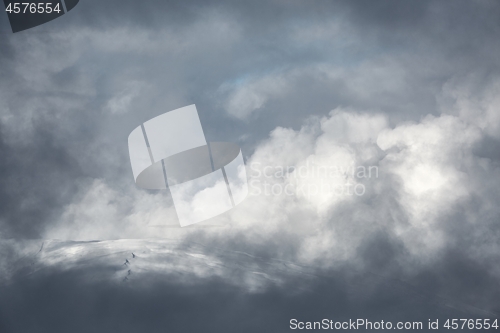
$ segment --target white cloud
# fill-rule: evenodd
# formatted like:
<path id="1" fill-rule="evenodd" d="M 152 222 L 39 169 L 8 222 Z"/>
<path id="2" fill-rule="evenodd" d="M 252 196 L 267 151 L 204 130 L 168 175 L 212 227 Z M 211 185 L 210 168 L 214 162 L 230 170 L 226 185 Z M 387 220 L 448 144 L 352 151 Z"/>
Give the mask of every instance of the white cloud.
<path id="1" fill-rule="evenodd" d="M 290 86 L 288 80 L 291 78 L 282 76 L 279 74 L 274 74 L 263 77 L 251 79 L 246 81 L 233 84 L 225 84 L 218 90 L 222 93 L 228 93 L 224 107 L 228 113 L 238 118 L 243 119 L 249 116 L 252 112 L 260 109 L 267 103 L 269 99 L 279 97 L 286 93 Z"/>
<path id="2" fill-rule="evenodd" d="M 72 237 L 76 239 L 104 239 L 111 236 L 125 238 L 164 237 L 182 240 L 198 237 L 223 247 L 237 239 L 239 244 L 267 248 L 269 256 L 306 265 L 332 267 L 341 262 L 355 263 L 358 259 L 358 251 L 373 235 L 382 230 L 403 245 L 405 251 L 415 260 L 427 260 L 438 254 L 450 240 L 445 230 L 456 207 L 467 207 L 466 203 L 478 197 L 484 197 L 485 203 L 491 200 L 483 189 L 496 192 L 488 173 L 497 172 L 495 165 L 473 155 L 473 146 L 485 135 L 479 127 L 458 115 L 428 116 L 416 123 L 403 123 L 391 128 L 387 117 L 381 114 L 367 113 L 340 108 L 321 118 L 312 118 L 299 130 L 276 128 L 247 161 L 250 187 L 250 196 L 233 210 L 214 219 L 210 223 L 229 224 L 232 228 L 164 229 L 160 233 L 147 227 L 154 221 L 159 224 L 175 224 L 175 211 L 162 194 L 153 194 L 135 189 L 121 193 L 110 188 L 102 179 L 82 189 L 80 200 L 68 206 L 57 228 L 47 231 L 47 237 Z M 373 174 L 357 174 L 358 168 L 375 167 Z M 464 217 L 472 223 L 478 223 L 473 210 Z M 356 186 L 365 189 L 360 196 L 352 191 Z M 409 263 L 402 263 L 405 268 L 412 269 Z M 497 209 L 489 204 L 484 210 Z M 290 196 L 283 192 L 290 189 Z"/>
<path id="3" fill-rule="evenodd" d="M 450 113 L 458 116 L 464 120 L 479 127 L 484 133 L 500 139 L 500 79 L 494 78 L 486 81 L 480 76 L 476 74 L 471 74 L 466 76 L 456 76 L 449 80 L 443 87 L 442 92 L 439 96 L 441 106 L 443 113 Z"/>
<path id="4" fill-rule="evenodd" d="M 120 114 L 128 112 L 134 99 L 138 97 L 144 89 L 146 89 L 148 85 L 144 82 L 135 81 L 131 81 L 123 84 L 121 89 L 117 89 L 118 91 L 107 103 L 105 107 L 106 110 L 113 114 Z"/>

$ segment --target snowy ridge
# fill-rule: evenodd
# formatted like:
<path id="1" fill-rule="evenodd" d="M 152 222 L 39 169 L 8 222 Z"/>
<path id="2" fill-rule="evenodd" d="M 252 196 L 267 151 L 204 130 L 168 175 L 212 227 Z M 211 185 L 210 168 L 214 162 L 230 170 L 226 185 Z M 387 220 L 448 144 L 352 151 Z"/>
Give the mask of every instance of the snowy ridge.
<path id="1" fill-rule="evenodd" d="M 27 276 L 41 274 L 46 270 L 53 269 L 64 271 L 81 269 L 93 272 L 91 278 L 131 283 L 139 281 L 149 275 L 174 277 L 183 283 L 191 283 L 194 279 L 219 278 L 230 284 L 244 286 L 251 290 L 257 290 L 270 284 L 282 284 L 291 278 L 299 276 L 308 277 L 314 277 L 313 269 L 276 259 L 264 259 L 244 252 L 224 250 L 199 244 L 166 239 L 132 240 L 123 240 L 91 241 L 61 241 L 57 240 L 29 241 L 32 252 L 39 245 L 38 251 L 6 264 L 10 268 L 9 273 L 1 275 L 1 281 L 7 282 L 15 276 Z M 2 243 L 5 248 L 9 244 Z"/>

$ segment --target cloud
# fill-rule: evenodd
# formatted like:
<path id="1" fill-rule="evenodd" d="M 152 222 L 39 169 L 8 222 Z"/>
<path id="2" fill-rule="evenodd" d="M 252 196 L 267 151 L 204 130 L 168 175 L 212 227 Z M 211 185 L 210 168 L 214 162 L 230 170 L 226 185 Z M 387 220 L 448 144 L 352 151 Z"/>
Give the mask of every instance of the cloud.
<path id="1" fill-rule="evenodd" d="M 498 209 L 500 173 L 498 99 L 498 4 L 494 1 L 459 1 L 452 7 L 445 1 L 394 2 L 221 1 L 214 3 L 167 1 L 84 1 L 73 12 L 34 31 L 0 35 L 0 196 L 1 273 L 0 331 L 107 331 L 121 322 L 121 331 L 154 330 L 223 331 L 221 322 L 232 318 L 228 331 L 279 331 L 285 329 L 290 318 L 302 314 L 305 319 L 327 316 L 407 319 L 489 317 L 498 312 Z M 126 137 L 135 126 L 164 112 L 196 102 L 208 140 L 239 142 L 246 157 L 252 193 L 239 207 L 197 228 L 179 228 L 169 193 L 139 190 L 134 186 L 127 154 Z M 148 252 L 128 278 L 123 261 L 135 250 Z"/>
<path id="2" fill-rule="evenodd" d="M 311 119 L 299 130 L 277 128 L 256 149 L 254 154 L 248 158 L 250 195 L 240 206 L 209 223 L 229 224 L 232 228 L 166 230 L 162 236 L 187 241 L 200 239 L 209 244 L 216 244 L 220 247 L 235 247 L 245 251 L 264 242 L 263 255 L 324 269 L 333 268 L 338 265 L 357 262 L 360 250 L 372 241 L 374 236 L 381 232 L 405 254 L 400 257 L 398 264 L 402 269 L 413 270 L 415 260 L 426 262 L 442 255 L 457 236 L 446 233 L 451 218 L 458 207 L 465 207 L 483 195 L 481 188 L 491 185 L 491 180 L 476 171 L 485 168 L 494 169 L 495 165 L 474 155 L 474 147 L 485 135 L 476 125 L 453 115 L 427 116 L 417 123 L 403 123 L 391 128 L 385 115 L 336 108 L 329 116 Z M 59 238 L 61 234 L 71 235 L 75 240 L 104 239 L 114 234 L 124 238 L 153 237 L 148 225 L 157 220 L 163 226 L 176 223 L 172 203 L 167 204 L 163 195 L 132 190 L 133 195 L 116 193 L 102 180 L 82 189 L 81 200 L 68 205 L 60 224 L 46 231 L 45 238 Z M 470 223 L 481 223 L 474 218 L 475 208 L 471 205 L 464 218 Z M 499 214 L 494 208 L 491 214 Z"/>
<path id="3" fill-rule="evenodd" d="M 220 89 L 222 93 L 229 91 L 229 95 L 224 106 L 225 110 L 231 115 L 243 119 L 249 116 L 252 112 L 262 108 L 270 98 L 279 98 L 283 96 L 288 89 L 289 85 L 289 79 L 275 75 L 271 75 L 256 79 L 251 79 L 246 82 L 240 82 L 233 84 L 223 84 Z"/>
<path id="4" fill-rule="evenodd" d="M 142 90 L 147 88 L 147 84 L 139 82 L 133 81 L 125 84 L 123 88 L 114 96 L 108 101 L 105 107 L 107 110 L 113 114 L 117 114 L 124 113 L 130 111 L 131 105 L 134 100 L 140 95 Z"/>
<path id="5" fill-rule="evenodd" d="M 500 123 L 500 116 L 498 111 L 500 100 L 499 101 L 500 82 L 497 77 L 489 78 L 476 73 L 463 76 L 456 76 L 450 79 L 443 87 L 443 92 L 440 98 L 441 105 L 444 112 L 453 114 L 474 124 L 486 134 L 493 137 L 499 138 L 500 128 L 498 127 Z"/>

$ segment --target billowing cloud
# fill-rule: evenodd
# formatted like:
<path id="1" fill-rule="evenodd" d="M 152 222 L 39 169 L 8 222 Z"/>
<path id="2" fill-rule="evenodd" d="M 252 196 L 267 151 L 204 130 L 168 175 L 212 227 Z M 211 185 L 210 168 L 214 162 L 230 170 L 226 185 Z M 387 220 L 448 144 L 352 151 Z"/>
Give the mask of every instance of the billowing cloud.
<path id="1" fill-rule="evenodd" d="M 106 331 L 119 321 L 121 330 L 225 331 L 220 323 L 232 318 L 227 331 L 284 331 L 290 318 L 303 314 L 304 320 L 337 314 L 339 318 L 362 317 L 405 319 L 492 317 L 498 312 L 498 240 L 500 160 L 499 116 L 498 3 L 490 0 L 444 2 L 358 1 L 354 2 L 254 1 L 250 2 L 120 1 L 97 2 L 88 0 L 63 17 L 20 34 L 0 34 L 0 267 L 1 271 L 0 331 Z M 180 228 L 169 192 L 140 190 L 134 184 L 127 153 L 127 135 L 139 124 L 161 113 L 195 103 L 208 141 L 238 141 L 246 158 L 251 194 L 238 208 L 194 228 Z"/>
<path id="2" fill-rule="evenodd" d="M 267 254 L 280 259 L 324 268 L 335 267 L 338 263 L 356 261 L 359 249 L 371 241 L 373 235 L 382 232 L 397 241 L 408 258 L 400 264 L 409 269 L 416 259 L 427 261 L 441 254 L 454 240 L 455 235 L 448 235 L 449 219 L 458 207 L 462 207 L 484 195 L 483 202 L 491 201 L 487 192 L 482 193 L 481 188 L 491 187 L 491 180 L 484 176 L 484 170 L 497 170 L 490 161 L 474 156 L 474 147 L 485 135 L 476 125 L 459 117 L 445 114 L 438 117 L 429 115 L 417 123 L 403 123 L 391 128 L 385 115 L 360 112 L 349 109 L 335 109 L 328 116 L 312 119 L 299 130 L 277 128 L 256 149 L 252 156 L 248 158 L 250 197 L 235 210 L 209 221 L 208 225 L 217 225 L 222 228 L 171 230 L 177 224 L 172 204 L 168 203 L 164 195 L 133 191 L 134 195 L 116 193 L 102 179 L 82 188 L 81 200 L 67 206 L 59 224 L 46 231 L 45 238 L 70 238 L 75 240 L 106 239 L 115 234 L 122 238 L 153 237 L 174 237 L 181 241 L 200 237 L 207 242 L 227 246 L 237 239 L 243 239 L 242 247 L 253 247 L 262 242 L 272 242 Z M 472 208 L 465 214 L 469 223 L 481 223 L 474 218 L 475 212 Z"/>

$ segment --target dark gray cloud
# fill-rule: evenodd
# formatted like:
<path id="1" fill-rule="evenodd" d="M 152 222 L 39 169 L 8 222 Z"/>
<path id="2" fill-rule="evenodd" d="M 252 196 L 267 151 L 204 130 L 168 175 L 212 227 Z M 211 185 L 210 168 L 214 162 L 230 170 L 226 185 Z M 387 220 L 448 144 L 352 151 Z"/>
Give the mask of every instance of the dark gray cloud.
<path id="1" fill-rule="evenodd" d="M 0 194 L 0 217 L 2 229 L 1 233 L 3 237 L 38 237 L 44 221 L 55 218 L 62 205 L 68 202 L 69 197 L 78 188 L 74 181 L 78 176 L 80 169 L 76 163 L 54 137 L 43 128 L 44 124 L 40 121 L 40 129 L 34 134 L 34 138 L 37 142 L 38 148 L 31 145 L 11 147 L 4 142 L 0 145 L 0 153 L 3 157 L 0 162 L 0 172 L 4 175 L 0 180 L 1 187 Z"/>
<path id="2" fill-rule="evenodd" d="M 305 320 L 361 318 L 412 321 L 439 318 L 495 318 L 498 314 L 498 181 L 499 118 L 498 114 L 500 6 L 494 1 L 242 1 L 81 1 L 75 9 L 58 19 L 28 31 L 11 34 L 4 14 L 0 17 L 0 225 L 1 247 L 0 332 L 131 331 L 286 332 L 290 318 Z M 331 203 L 331 198 L 252 198 L 233 214 L 220 219 L 230 220 L 232 227 L 183 230 L 171 228 L 176 222 L 169 195 L 134 188 L 125 140 L 133 128 L 158 114 L 196 102 L 208 141 L 238 141 L 249 162 L 301 164 L 311 155 L 326 163 L 350 160 L 380 166 L 381 178 L 366 181 L 369 193 L 365 197 Z M 44 240 L 24 241 L 47 237 L 80 240 L 161 237 L 179 239 L 178 246 L 140 266 L 146 270 L 123 283 L 122 252 L 145 247 L 128 240 L 116 241 L 102 257 L 92 243 L 64 243 L 39 249 Z M 186 255 L 196 242 L 206 245 L 194 254 L 208 256 L 215 269 Z M 141 223 L 154 224 L 168 220 L 168 228 L 137 230 Z"/>
<path id="3" fill-rule="evenodd" d="M 167 271 L 158 276 L 144 274 L 138 278 L 132 273 L 129 281 L 117 283 L 102 281 L 101 277 L 127 270 L 97 257 L 87 257 L 81 261 L 87 266 L 64 271 L 48 268 L 28 276 L 19 274 L 13 283 L 2 287 L 2 298 L 0 302 L 0 327 L 6 332 L 54 331 L 105 332 L 111 329 L 126 332 L 141 330 L 156 332 L 167 330 L 186 332 L 201 330 L 205 332 L 231 332 L 235 330 L 243 332 L 288 332 L 290 319 L 295 318 L 302 321 L 319 321 L 326 318 L 338 321 L 361 318 L 373 321 L 422 321 L 425 326 L 428 320 L 469 317 L 480 318 L 493 316 L 484 307 L 497 311 L 498 283 L 488 273 L 488 267 L 468 257 L 461 249 L 451 250 L 427 267 L 419 267 L 418 274 L 409 275 L 387 267 L 399 251 L 383 236 L 367 245 L 371 249 L 360 254 L 360 258 L 373 263 L 374 252 L 382 252 L 387 255 L 387 259 L 380 258 L 378 268 L 359 271 L 347 266 L 328 271 L 318 271 L 313 279 L 307 274 L 296 274 L 283 286 L 270 285 L 261 292 L 249 292 L 228 283 L 224 277 L 201 278 L 175 271 Z M 237 270 L 244 270 L 256 264 L 256 259 L 250 259 L 240 255 Z M 179 252 L 169 253 L 170 260 L 176 260 Z M 268 266 L 264 270 L 272 276 L 276 273 Z M 219 259 L 228 254 L 221 250 Z M 25 314 L 30 313 L 28 321 Z"/>

